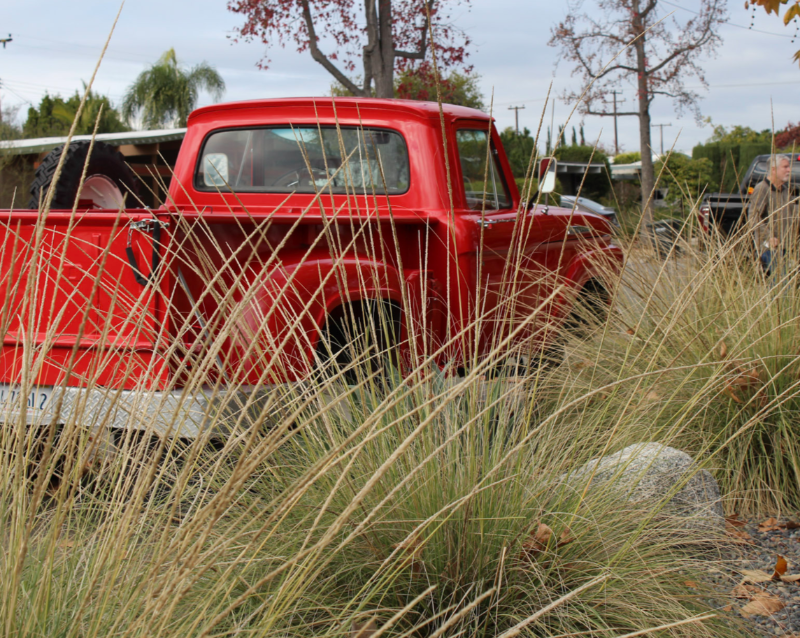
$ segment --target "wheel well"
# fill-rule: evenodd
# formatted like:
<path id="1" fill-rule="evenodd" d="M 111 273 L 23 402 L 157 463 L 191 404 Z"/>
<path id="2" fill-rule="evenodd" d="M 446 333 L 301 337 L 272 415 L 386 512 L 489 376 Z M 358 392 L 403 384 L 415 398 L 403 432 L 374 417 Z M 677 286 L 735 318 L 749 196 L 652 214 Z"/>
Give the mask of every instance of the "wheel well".
<path id="1" fill-rule="evenodd" d="M 597 319 L 601 324 L 607 319 L 611 300 L 611 295 L 603 283 L 596 279 L 590 279 L 582 287 L 578 297 L 578 302 L 592 317 Z"/>
<path id="2" fill-rule="evenodd" d="M 317 347 L 318 354 L 325 359 L 350 346 L 358 339 L 365 339 L 370 335 L 375 336 L 378 350 L 386 350 L 398 345 L 401 337 L 402 317 L 400 304 L 393 299 L 372 299 L 355 300 L 343 303 L 331 310 L 327 315 L 321 331 Z"/>

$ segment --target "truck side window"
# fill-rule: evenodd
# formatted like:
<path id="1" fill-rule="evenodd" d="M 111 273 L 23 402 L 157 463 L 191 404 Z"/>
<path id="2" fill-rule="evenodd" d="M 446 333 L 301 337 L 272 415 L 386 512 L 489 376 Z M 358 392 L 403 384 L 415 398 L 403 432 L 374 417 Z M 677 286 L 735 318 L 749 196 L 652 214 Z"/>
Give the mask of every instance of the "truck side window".
<path id="1" fill-rule="evenodd" d="M 491 152 L 487 153 L 489 141 L 487 130 L 471 129 L 461 129 L 456 131 L 456 138 L 460 161 L 465 196 L 468 208 L 475 210 L 497 210 L 511 207 L 511 201 L 502 177 L 493 146 Z"/>
<path id="2" fill-rule="evenodd" d="M 287 126 L 246 129 L 230 129 L 213 132 L 206 140 L 196 169 L 195 186 L 199 191 L 232 190 L 238 192 L 289 193 L 315 193 L 319 190 L 336 193 L 402 194 L 409 189 L 409 158 L 406 143 L 400 134 L 392 130 L 345 127 Z"/>

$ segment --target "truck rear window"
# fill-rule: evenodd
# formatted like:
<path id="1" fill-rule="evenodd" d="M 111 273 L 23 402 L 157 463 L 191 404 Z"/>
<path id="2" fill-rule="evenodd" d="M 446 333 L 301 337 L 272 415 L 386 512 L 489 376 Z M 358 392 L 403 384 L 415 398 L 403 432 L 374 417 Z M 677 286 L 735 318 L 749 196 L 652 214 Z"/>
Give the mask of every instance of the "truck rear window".
<path id="1" fill-rule="evenodd" d="M 399 194 L 409 190 L 409 167 L 408 152 L 404 139 L 399 133 L 383 129 L 345 128 L 306 126 L 287 126 L 281 127 L 224 130 L 212 133 L 206 140 L 196 172 L 195 186 L 198 190 L 215 191 L 286 193 L 314 193 L 320 190 L 336 193 L 369 192 Z"/>

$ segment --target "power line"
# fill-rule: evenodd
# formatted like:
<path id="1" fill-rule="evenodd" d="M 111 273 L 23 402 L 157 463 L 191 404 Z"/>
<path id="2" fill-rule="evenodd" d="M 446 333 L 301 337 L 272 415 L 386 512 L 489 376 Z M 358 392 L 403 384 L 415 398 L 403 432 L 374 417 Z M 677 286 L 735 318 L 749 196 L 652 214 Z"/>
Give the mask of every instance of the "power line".
<path id="1" fill-rule="evenodd" d="M 777 37 L 792 38 L 793 36 L 781 33 L 771 32 L 761 30 L 727 21 L 720 21 L 720 23 L 750 31 L 768 35 L 776 36 Z M 683 7 L 667 0 L 662 0 L 664 3 L 695 15 L 701 15 L 699 12 Z"/>
<path id="2" fill-rule="evenodd" d="M 684 87 L 688 89 L 700 89 L 741 88 L 759 86 L 781 86 L 788 87 L 796 85 L 800 85 L 800 81 L 789 81 L 787 82 L 774 82 L 752 83 L 726 84 L 711 84 L 706 87 L 699 85 Z M 522 100 L 515 100 L 508 102 L 495 102 L 495 106 L 503 106 L 517 102 Z M 546 98 L 529 98 L 524 100 L 526 102 L 543 102 Z M 621 92 L 635 92 L 638 90 L 634 87 L 617 89 Z"/>

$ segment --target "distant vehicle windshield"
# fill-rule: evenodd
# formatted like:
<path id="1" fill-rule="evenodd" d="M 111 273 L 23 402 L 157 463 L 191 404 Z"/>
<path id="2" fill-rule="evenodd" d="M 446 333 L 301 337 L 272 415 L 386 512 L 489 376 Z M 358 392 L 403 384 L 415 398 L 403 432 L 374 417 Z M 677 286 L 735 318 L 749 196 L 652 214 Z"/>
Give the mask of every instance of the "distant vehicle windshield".
<path id="1" fill-rule="evenodd" d="M 405 141 L 399 133 L 383 129 L 341 128 L 308 126 L 298 127 L 278 127 L 222 130 L 211 134 L 206 141 L 196 170 L 195 185 L 198 190 L 232 190 L 237 192 L 312 193 L 322 190 L 335 193 L 362 192 L 396 194 L 405 192 L 409 186 L 409 158 Z"/>

